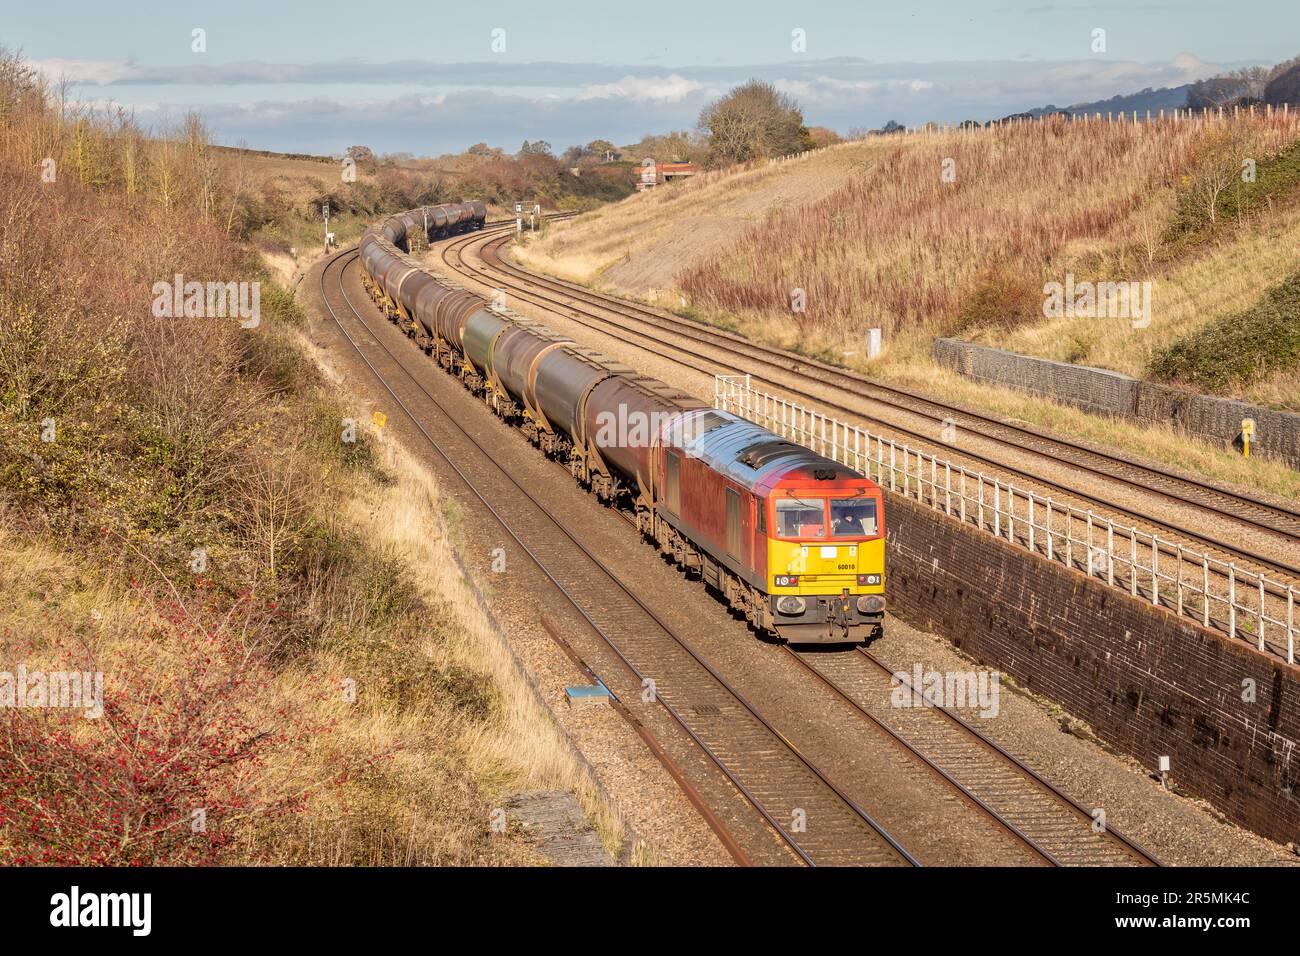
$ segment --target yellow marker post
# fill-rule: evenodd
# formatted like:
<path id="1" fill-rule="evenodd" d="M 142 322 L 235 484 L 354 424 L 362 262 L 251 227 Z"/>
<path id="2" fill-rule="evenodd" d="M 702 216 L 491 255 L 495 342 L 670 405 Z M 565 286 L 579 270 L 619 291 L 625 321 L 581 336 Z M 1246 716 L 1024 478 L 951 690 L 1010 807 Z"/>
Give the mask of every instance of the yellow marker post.
<path id="1" fill-rule="evenodd" d="M 387 418 L 386 414 L 378 411 L 372 412 L 372 421 L 376 428 L 381 430 L 386 426 Z"/>
<path id="2" fill-rule="evenodd" d="M 1250 454 L 1250 443 L 1254 436 L 1256 424 L 1253 419 L 1247 418 L 1242 420 L 1241 427 L 1241 431 L 1243 443 L 1243 456 L 1248 458 Z"/>

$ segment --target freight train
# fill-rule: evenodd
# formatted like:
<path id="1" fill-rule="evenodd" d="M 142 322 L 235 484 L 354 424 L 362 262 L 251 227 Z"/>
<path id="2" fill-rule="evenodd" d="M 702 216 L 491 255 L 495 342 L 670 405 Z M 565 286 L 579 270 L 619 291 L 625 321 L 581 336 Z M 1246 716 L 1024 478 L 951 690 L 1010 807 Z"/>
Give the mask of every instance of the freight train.
<path id="1" fill-rule="evenodd" d="M 407 237 L 427 224 L 430 239 L 484 226 L 485 209 L 480 202 L 421 208 L 390 218 L 364 235 L 358 247 L 365 287 L 373 299 L 415 342 L 550 457 L 566 463 L 575 479 L 604 502 L 633 513 L 639 531 L 690 576 L 698 576 L 758 632 L 801 644 L 865 641 L 881 634 L 885 610 L 885 528 L 881 488 L 870 479 L 735 415 L 712 409 L 696 398 L 570 340 L 543 325 L 488 306 L 483 299 L 427 271 L 407 251 Z"/>

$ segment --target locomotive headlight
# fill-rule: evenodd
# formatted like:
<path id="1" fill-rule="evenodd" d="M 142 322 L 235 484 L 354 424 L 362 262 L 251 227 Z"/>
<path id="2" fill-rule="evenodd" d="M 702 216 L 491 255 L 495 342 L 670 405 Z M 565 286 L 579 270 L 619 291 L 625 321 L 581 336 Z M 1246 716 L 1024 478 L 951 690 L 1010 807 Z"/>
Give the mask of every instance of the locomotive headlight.
<path id="1" fill-rule="evenodd" d="M 857 577 L 857 582 L 859 586 L 878 586 L 881 582 L 881 574 L 859 574 Z"/>
<path id="2" fill-rule="evenodd" d="M 871 595 L 859 597 L 857 603 L 858 610 L 862 613 L 878 613 L 884 610 L 885 604 L 885 599 L 878 595 Z"/>
<path id="3" fill-rule="evenodd" d="M 804 598 L 795 596 L 783 596 L 777 602 L 777 608 L 782 614 L 791 615 L 795 615 L 802 614 L 806 608 L 806 602 Z"/>
<path id="4" fill-rule="evenodd" d="M 799 575 L 777 575 L 774 579 L 774 585 L 778 587 L 793 587 L 799 584 Z"/>

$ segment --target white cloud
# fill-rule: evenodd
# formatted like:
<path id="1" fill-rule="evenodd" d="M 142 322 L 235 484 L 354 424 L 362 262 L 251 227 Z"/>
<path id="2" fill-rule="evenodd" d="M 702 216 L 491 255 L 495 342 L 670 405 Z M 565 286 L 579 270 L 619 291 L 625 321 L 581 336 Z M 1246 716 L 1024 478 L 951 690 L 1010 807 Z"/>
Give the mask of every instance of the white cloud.
<path id="1" fill-rule="evenodd" d="M 819 75 L 807 80 L 781 78 L 771 81 L 778 89 L 801 100 L 805 106 L 813 103 L 852 99 L 881 94 L 917 94 L 931 89 L 936 85 L 933 81 L 916 78 L 891 78 L 848 80 L 826 75 Z"/>
<path id="2" fill-rule="evenodd" d="M 670 102 L 678 102 L 691 94 L 708 89 L 705 84 L 682 76 L 676 73 L 665 76 L 642 76 L 626 75 L 616 82 L 586 86 L 578 92 L 575 98 L 581 100 L 616 98 Z"/>
<path id="3" fill-rule="evenodd" d="M 129 78 L 139 70 L 138 65 L 129 60 L 109 60 L 50 58 L 29 61 L 29 64 L 39 70 L 51 83 L 57 83 L 65 79 L 71 82 L 95 85 L 104 85 L 119 82 Z"/>
<path id="4" fill-rule="evenodd" d="M 45 60 L 36 64 L 50 76 L 63 75 L 82 83 L 73 93 L 99 103 L 105 94 L 131 108 L 161 114 L 200 108 L 224 142 L 246 139 L 257 148 L 336 152 L 358 141 L 383 151 L 456 152 L 479 140 L 514 150 L 522 139 L 544 139 L 559 147 L 600 137 L 626 144 L 646 133 L 693 127 L 704 102 L 753 77 L 770 82 L 797 99 L 809 124 L 837 128 L 876 127 L 891 119 L 910 125 L 933 121 L 985 120 L 1051 104 L 1066 106 L 1154 88 L 1178 86 L 1240 64 L 1212 65 L 1187 52 L 1164 64 L 1092 57 L 1071 61 L 1020 60 L 877 63 L 857 58 L 803 59 L 777 64 L 675 66 L 671 68 L 584 63 L 454 62 L 419 60 L 373 63 L 354 59 L 300 64 L 245 62 L 146 67 L 132 60 Z"/>

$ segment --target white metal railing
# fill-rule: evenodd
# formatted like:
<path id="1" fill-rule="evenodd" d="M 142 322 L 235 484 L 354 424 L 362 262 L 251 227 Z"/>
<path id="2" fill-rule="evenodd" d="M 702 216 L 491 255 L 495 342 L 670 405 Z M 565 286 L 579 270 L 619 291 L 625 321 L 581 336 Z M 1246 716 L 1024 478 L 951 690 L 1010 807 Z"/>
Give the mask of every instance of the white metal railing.
<path id="1" fill-rule="evenodd" d="M 1238 639 L 1250 641 L 1261 651 L 1273 650 L 1295 664 L 1297 588 L 1108 518 L 1016 487 L 1011 484 L 914 449 L 754 387 L 747 376 L 715 376 L 715 407 L 755 422 L 788 439 L 854 469 L 892 491 L 1089 576 Z"/>

